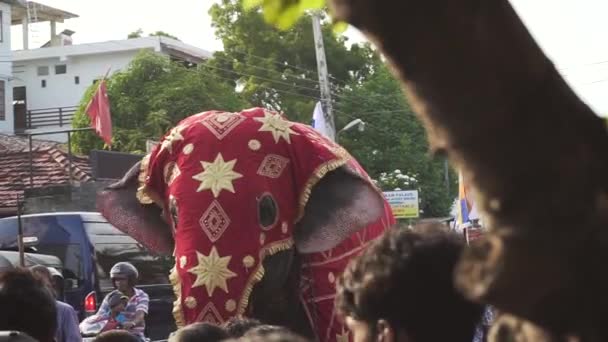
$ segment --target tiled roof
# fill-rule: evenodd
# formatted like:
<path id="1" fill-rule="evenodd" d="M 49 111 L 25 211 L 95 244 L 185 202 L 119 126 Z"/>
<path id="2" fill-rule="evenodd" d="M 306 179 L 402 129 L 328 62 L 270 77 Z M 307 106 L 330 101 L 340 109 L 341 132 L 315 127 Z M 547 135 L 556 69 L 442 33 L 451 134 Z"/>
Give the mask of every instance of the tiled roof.
<path id="1" fill-rule="evenodd" d="M 30 157 L 28 140 L 20 137 L 0 135 L 0 208 L 16 208 L 18 198 L 23 198 L 24 189 L 30 188 Z M 62 150 L 58 143 L 44 141 L 34 141 L 32 153 L 33 177 L 33 188 L 39 188 L 48 186 L 65 185 L 69 183 L 69 161 L 68 153 Z M 77 182 L 93 181 L 90 164 L 88 158 L 72 155 L 72 181 Z"/>

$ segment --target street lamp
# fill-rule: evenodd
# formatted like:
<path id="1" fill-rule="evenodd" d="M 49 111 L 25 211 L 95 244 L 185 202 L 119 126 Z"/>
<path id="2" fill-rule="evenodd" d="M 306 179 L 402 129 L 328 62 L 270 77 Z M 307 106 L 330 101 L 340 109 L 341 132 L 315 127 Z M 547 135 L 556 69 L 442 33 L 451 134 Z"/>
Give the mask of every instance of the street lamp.
<path id="1" fill-rule="evenodd" d="M 365 127 L 365 122 L 360 119 L 356 119 L 350 122 L 346 125 L 339 131 L 338 131 L 337 135 L 348 130 L 352 129 L 352 128 L 357 126 L 359 131 L 362 132 L 364 131 Z"/>

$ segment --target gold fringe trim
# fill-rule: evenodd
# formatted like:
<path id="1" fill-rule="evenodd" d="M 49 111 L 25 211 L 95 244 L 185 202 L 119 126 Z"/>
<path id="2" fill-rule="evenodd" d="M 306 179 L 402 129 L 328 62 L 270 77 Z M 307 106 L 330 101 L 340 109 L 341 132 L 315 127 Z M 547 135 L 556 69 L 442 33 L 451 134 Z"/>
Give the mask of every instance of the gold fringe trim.
<path id="1" fill-rule="evenodd" d="M 178 273 L 177 268 L 177 263 L 171 271 L 169 278 L 173 288 L 176 298 L 173 305 L 173 311 L 172 311 L 176 325 L 178 329 L 185 326 L 185 320 L 183 314 L 181 303 L 182 296 L 181 289 L 181 280 Z"/>
<path id="2" fill-rule="evenodd" d="M 304 215 L 304 211 L 311 194 L 313 188 L 326 174 L 339 168 L 345 165 L 352 157 L 349 155 L 342 158 L 331 160 L 327 162 L 322 164 L 316 168 L 312 175 L 305 184 L 304 188 L 300 196 L 299 203 L 298 214 L 294 223 L 298 222 L 302 219 Z"/>
<path id="3" fill-rule="evenodd" d="M 263 265 L 263 262 L 266 257 L 273 255 L 279 252 L 287 250 L 293 247 L 294 243 L 292 238 L 287 239 L 275 242 L 261 249 L 259 256 L 259 262 L 257 267 L 251 275 L 247 282 L 243 291 L 241 297 L 236 315 L 239 316 L 243 315 L 249 304 L 250 296 L 253 290 L 254 285 L 263 279 L 265 272 Z"/>
<path id="4" fill-rule="evenodd" d="M 164 206 L 159 195 L 148 186 L 146 184 L 146 179 L 148 176 L 149 162 L 151 157 L 150 153 L 142 159 L 140 167 L 140 171 L 138 179 L 139 186 L 136 193 L 136 197 L 140 203 L 145 205 L 152 204 L 156 204 L 161 208 Z"/>

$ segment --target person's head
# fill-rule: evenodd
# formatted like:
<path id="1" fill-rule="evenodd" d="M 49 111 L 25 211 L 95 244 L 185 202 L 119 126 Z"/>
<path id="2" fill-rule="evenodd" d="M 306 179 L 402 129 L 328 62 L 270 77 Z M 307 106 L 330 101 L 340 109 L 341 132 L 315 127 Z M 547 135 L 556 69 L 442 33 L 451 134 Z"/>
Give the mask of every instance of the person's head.
<path id="1" fill-rule="evenodd" d="M 241 337 L 250 330 L 257 327 L 262 325 L 262 323 L 255 319 L 238 317 L 234 317 L 225 323 L 223 327 L 228 334 L 232 338 L 239 338 Z"/>
<path id="2" fill-rule="evenodd" d="M 226 331 L 220 327 L 207 323 L 194 323 L 178 330 L 169 340 L 171 342 L 196 342 L 200 341 L 209 342 L 219 342 L 231 338 Z"/>
<path id="3" fill-rule="evenodd" d="M 136 284 L 138 277 L 138 270 L 131 263 L 125 262 L 119 262 L 112 267 L 110 271 L 110 277 L 114 285 L 120 292 L 127 293 L 131 291 Z"/>
<path id="4" fill-rule="evenodd" d="M 53 342 L 56 330 L 56 310 L 55 301 L 46 287 L 41 280 L 35 278 L 30 270 L 20 269 L 3 273 L 0 277 L 0 330 L 14 330 L 26 333 L 41 342 Z"/>
<path id="5" fill-rule="evenodd" d="M 383 341 L 384 342 L 471 341 L 483 307 L 468 301 L 453 286 L 453 271 L 465 243 L 459 235 L 448 232 L 442 225 L 432 225 L 417 226 L 413 229 L 394 228 L 389 230 L 382 237 L 375 241 L 360 255 L 351 261 L 338 281 L 336 304 L 338 311 L 354 335 L 355 342 Z"/>
<path id="6" fill-rule="evenodd" d="M 51 274 L 52 283 L 56 296 L 59 300 L 63 300 L 64 298 L 64 294 L 65 284 L 63 275 L 56 268 L 50 267 L 49 266 L 49 270 Z"/>
<path id="7" fill-rule="evenodd" d="M 94 342 L 139 342 L 139 339 L 125 330 L 111 330 L 101 334 L 95 338 Z"/>
<path id="8" fill-rule="evenodd" d="M 257 327 L 253 328 L 243 335 L 243 337 L 239 340 L 247 342 L 308 342 L 308 340 L 292 332 L 288 329 L 284 327 L 279 326 L 267 325 L 262 325 Z"/>
<path id="9" fill-rule="evenodd" d="M 129 298 L 120 292 L 116 291 L 110 294 L 108 298 L 108 304 L 112 312 L 117 313 L 124 311 L 128 302 Z"/>
<path id="10" fill-rule="evenodd" d="M 57 295 L 53 280 L 52 281 L 52 276 L 51 272 L 48 267 L 41 265 L 36 265 L 29 268 L 35 278 L 42 282 L 49 291 L 51 291 L 52 295 L 57 299 Z"/>

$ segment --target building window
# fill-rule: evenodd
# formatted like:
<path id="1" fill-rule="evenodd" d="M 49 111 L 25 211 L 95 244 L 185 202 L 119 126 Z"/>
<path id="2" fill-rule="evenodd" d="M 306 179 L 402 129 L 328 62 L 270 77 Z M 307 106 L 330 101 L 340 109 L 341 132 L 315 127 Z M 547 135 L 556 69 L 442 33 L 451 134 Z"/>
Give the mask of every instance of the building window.
<path id="1" fill-rule="evenodd" d="M 6 111 L 5 92 L 5 81 L 0 81 L 0 120 L 3 121 L 6 119 Z"/>
<path id="2" fill-rule="evenodd" d="M 56 65 L 55 68 L 55 74 L 66 74 L 67 72 L 67 65 L 63 64 L 65 65 Z"/>
<path id="3" fill-rule="evenodd" d="M 47 82 L 46 84 L 46 80 L 41 80 L 41 86 L 42 88 L 46 88 Z"/>
<path id="4" fill-rule="evenodd" d="M 37 71 L 37 75 L 40 76 L 45 76 L 49 75 L 49 67 L 47 66 L 38 66 Z"/>
<path id="5" fill-rule="evenodd" d="M 80 80 L 79 76 L 75 76 L 74 79 L 74 81 L 76 85 L 80 84 Z"/>

